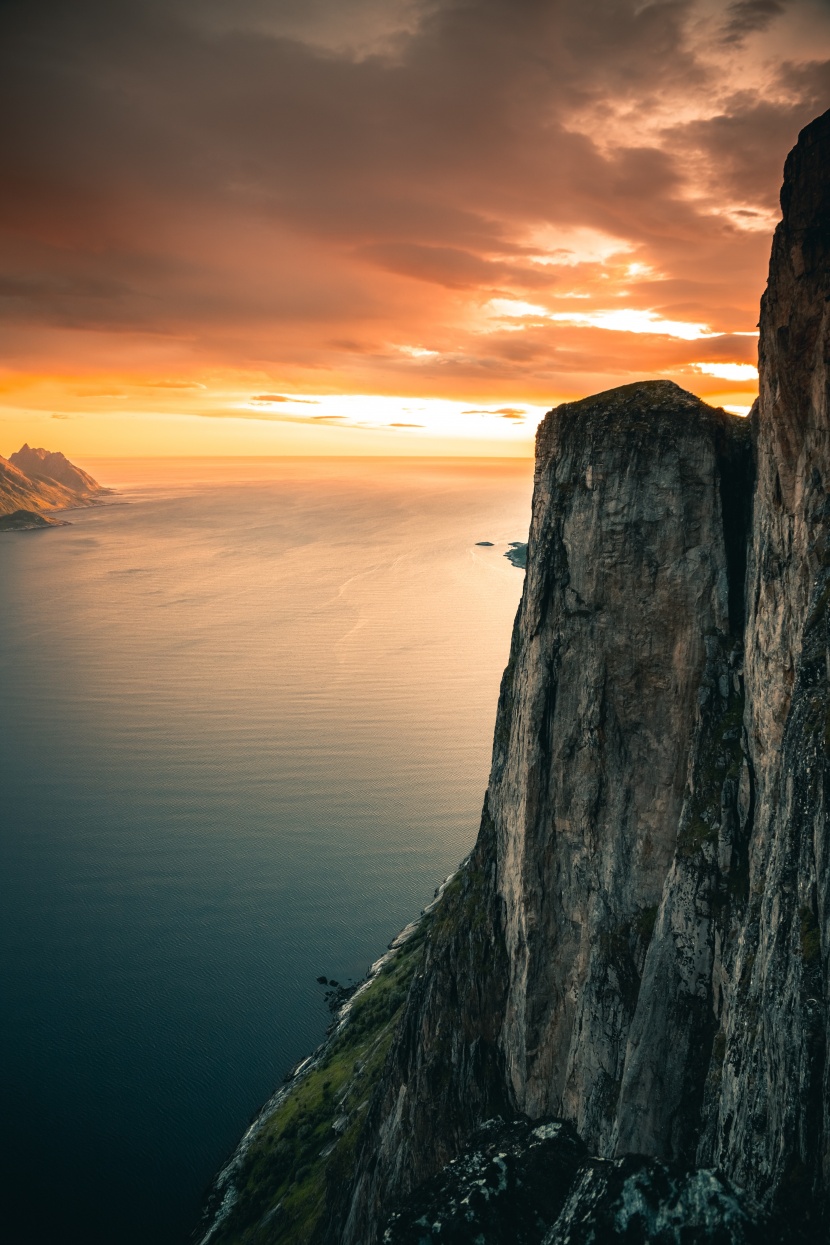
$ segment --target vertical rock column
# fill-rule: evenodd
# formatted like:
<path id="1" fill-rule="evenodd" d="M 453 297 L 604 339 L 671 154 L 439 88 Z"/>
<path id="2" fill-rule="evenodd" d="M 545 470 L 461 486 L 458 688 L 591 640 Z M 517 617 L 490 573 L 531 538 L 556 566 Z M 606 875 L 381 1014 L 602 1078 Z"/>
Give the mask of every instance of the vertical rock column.
<path id="1" fill-rule="evenodd" d="M 828 405 L 830 338 L 830 116 L 829 112 L 806 128 L 787 161 L 781 199 L 784 216 L 773 241 L 768 288 L 762 301 L 759 405 L 756 413 L 758 458 L 746 638 L 747 744 L 755 797 L 749 868 L 749 899 L 725 996 L 719 1048 L 720 1061 L 709 1097 L 701 1160 L 721 1162 L 739 1181 L 763 1196 L 803 1205 L 810 1194 L 823 1198 L 830 1182 L 827 1045 L 830 906 L 826 809 L 830 734 L 828 687 L 828 604 L 830 600 L 830 427 Z"/>
<path id="2" fill-rule="evenodd" d="M 489 799 L 498 845 L 498 878 L 510 975 L 502 1039 L 510 1088 L 519 1107 L 532 1116 L 556 1114 L 571 1119 L 590 1148 L 605 1154 L 611 1149 L 628 1033 L 637 1003 L 645 955 L 674 855 L 708 645 L 725 646 L 730 633 L 730 555 L 723 520 L 724 473 L 736 456 L 750 453 L 745 422 L 710 408 L 669 382 L 644 382 L 561 407 L 549 414 L 540 430 L 525 594 L 517 626 L 514 700 L 504 763 L 491 783 Z"/>

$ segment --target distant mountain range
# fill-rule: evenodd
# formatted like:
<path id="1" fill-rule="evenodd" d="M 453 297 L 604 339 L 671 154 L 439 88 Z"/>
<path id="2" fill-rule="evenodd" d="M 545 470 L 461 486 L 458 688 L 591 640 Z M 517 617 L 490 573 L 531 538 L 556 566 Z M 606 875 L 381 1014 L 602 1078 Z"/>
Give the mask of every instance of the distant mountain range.
<path id="1" fill-rule="evenodd" d="M 87 473 L 72 463 L 61 452 L 54 452 L 25 445 L 8 459 L 0 457 L 0 516 L 13 516 L 15 521 L 0 522 L 0 528 L 52 525 L 52 521 L 44 517 L 53 511 L 96 504 L 112 490 L 103 487 Z"/>

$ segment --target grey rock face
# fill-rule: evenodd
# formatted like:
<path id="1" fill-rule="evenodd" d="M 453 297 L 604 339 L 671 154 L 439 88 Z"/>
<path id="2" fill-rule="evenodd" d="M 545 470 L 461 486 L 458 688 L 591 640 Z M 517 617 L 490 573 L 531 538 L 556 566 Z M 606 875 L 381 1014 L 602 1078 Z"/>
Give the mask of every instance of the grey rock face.
<path id="1" fill-rule="evenodd" d="M 707 657 L 698 697 L 698 709 L 689 773 L 672 862 L 666 877 L 628 1040 L 614 1132 L 615 1153 L 644 1153 L 684 1163 L 694 1161 L 701 1128 L 701 1104 L 714 1051 L 717 1062 L 716 1026 L 729 969 L 726 963 L 739 914 L 745 911 L 751 783 L 743 748 L 744 696 L 740 642 L 733 637 L 706 636 Z"/>
<path id="2" fill-rule="evenodd" d="M 721 747 L 721 776 L 708 769 L 701 735 L 687 800 L 713 806 L 696 853 L 682 850 L 690 812 L 684 809 L 678 852 L 667 882 L 629 1042 L 617 1127 L 617 1149 L 689 1156 L 697 1138 L 699 1162 L 718 1164 L 761 1199 L 820 1221 L 825 1211 L 830 1174 L 828 1118 L 827 999 L 828 896 L 827 883 L 828 630 L 830 509 L 826 492 L 830 471 L 827 358 L 830 340 L 830 113 L 805 129 L 787 163 L 782 198 L 784 219 L 776 232 L 761 319 L 760 398 L 751 416 L 758 448 L 747 600 L 744 738 L 740 749 Z M 722 740 L 735 733 L 731 710 L 724 702 Z"/>
<path id="3" fill-rule="evenodd" d="M 511 979 L 502 1038 L 514 1100 L 528 1115 L 563 1115 L 573 1121 L 586 1143 L 600 1153 L 610 1152 L 628 1038 L 656 913 L 673 860 L 708 650 L 730 649 L 730 570 L 743 576 L 741 560 L 731 567 L 722 496 L 749 472 L 749 430 L 740 419 L 712 410 L 668 382 L 650 381 L 552 411 L 540 428 L 526 588 L 519 620 L 514 702 L 503 772 L 488 796 L 498 836 L 498 887 L 502 902 Z"/>

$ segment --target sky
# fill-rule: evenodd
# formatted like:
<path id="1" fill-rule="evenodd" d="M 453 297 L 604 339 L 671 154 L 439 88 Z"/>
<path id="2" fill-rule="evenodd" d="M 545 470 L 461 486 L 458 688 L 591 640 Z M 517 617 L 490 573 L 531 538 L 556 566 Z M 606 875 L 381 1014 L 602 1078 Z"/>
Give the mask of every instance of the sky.
<path id="1" fill-rule="evenodd" d="M 390 454 L 530 454 L 537 420 L 552 405 L 645 377 L 668 377 L 714 404 L 745 413 L 756 392 L 757 325 L 784 160 L 801 127 L 830 106 L 830 0 L 264 0 L 0 0 L 0 454 L 27 441 L 81 455 Z"/>

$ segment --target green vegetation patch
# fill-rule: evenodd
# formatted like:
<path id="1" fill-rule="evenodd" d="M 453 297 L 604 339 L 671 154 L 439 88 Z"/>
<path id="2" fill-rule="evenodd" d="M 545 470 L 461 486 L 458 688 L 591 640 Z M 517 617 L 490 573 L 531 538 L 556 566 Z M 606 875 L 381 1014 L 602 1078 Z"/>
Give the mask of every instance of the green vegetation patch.
<path id="1" fill-rule="evenodd" d="M 287 1245 L 305 1245 L 317 1239 L 325 1221 L 327 1184 L 333 1179 L 338 1185 L 348 1179 L 369 1100 L 379 1080 L 413 976 L 421 962 L 430 918 L 425 916 L 413 935 L 353 1002 L 350 1017 L 342 1029 L 330 1039 L 313 1067 L 298 1079 L 272 1113 L 261 1122 L 249 1144 L 235 1176 L 236 1199 L 230 1212 L 210 1236 L 210 1245 L 263 1245 L 277 1239 Z"/>

